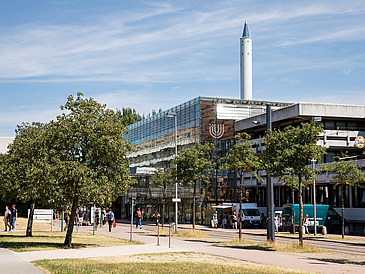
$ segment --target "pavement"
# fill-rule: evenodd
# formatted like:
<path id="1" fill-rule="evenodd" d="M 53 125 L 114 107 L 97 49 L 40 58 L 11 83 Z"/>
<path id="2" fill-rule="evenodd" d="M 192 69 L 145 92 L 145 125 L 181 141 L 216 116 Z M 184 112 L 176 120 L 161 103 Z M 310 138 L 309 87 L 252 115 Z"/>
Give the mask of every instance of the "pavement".
<path id="1" fill-rule="evenodd" d="M 205 253 L 218 256 L 231 258 L 249 262 L 272 265 L 323 273 L 365 273 L 365 266 L 350 264 L 343 264 L 309 257 L 306 254 L 277 252 L 217 246 L 216 242 L 212 241 L 205 241 L 177 238 L 173 237 L 171 243 L 171 248 L 169 248 L 169 237 L 160 237 L 160 246 L 157 246 L 157 237 L 145 233 L 146 230 L 153 230 L 152 224 L 141 229 L 134 230 L 133 235 L 133 240 L 137 240 L 146 243 L 143 245 L 134 245 L 110 247 L 60 250 L 25 252 L 15 252 L 7 250 L 3 248 L 0 249 L 0 273 L 43 273 L 30 263 L 35 260 L 44 259 L 78 258 L 120 256 L 127 255 L 167 252 L 192 252 Z M 118 223 L 117 227 L 110 232 L 108 232 L 107 226 L 98 229 L 96 233 L 118 238 L 130 239 L 130 225 L 126 223 Z M 82 227 L 79 231 L 86 232 L 92 232 L 92 227 Z M 230 233 L 232 232 L 221 229 L 222 233 Z M 187 228 L 192 225 L 178 225 Z M 210 229 L 207 227 L 200 227 L 203 229 Z"/>

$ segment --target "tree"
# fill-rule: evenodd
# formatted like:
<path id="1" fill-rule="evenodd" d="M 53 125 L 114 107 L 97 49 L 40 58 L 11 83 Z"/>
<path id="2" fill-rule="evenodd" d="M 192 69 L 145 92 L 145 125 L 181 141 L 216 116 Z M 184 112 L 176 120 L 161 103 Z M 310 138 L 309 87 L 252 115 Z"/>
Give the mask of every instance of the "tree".
<path id="1" fill-rule="evenodd" d="M 358 169 L 355 161 L 345 161 L 344 159 L 340 159 L 339 161 L 328 164 L 321 164 L 321 171 L 329 173 L 333 173 L 335 174 L 331 177 L 337 181 L 336 186 L 339 185 L 341 188 L 342 195 L 341 196 L 342 220 L 342 238 L 344 239 L 345 220 L 344 213 L 344 196 L 345 194 L 344 189 L 346 185 L 353 186 L 357 184 L 361 181 L 365 181 L 365 174 L 362 173 L 360 169 Z"/>
<path id="2" fill-rule="evenodd" d="M 1 173 L 7 172 L 7 183 L 5 184 L 7 192 L 7 196 L 15 199 L 21 202 L 31 202 L 30 211 L 27 225 L 26 236 L 32 236 L 32 230 L 34 209 L 37 202 L 46 203 L 54 201 L 57 192 L 56 187 L 50 177 L 50 167 L 48 159 L 48 151 L 45 145 L 45 137 L 47 125 L 36 122 L 31 123 L 33 124 L 25 123 L 18 125 L 13 143 L 9 145 L 9 150 L 6 155 L 7 157 L 7 170 Z"/>
<path id="3" fill-rule="evenodd" d="M 303 235 L 302 231 L 303 221 L 303 204 L 302 197 L 303 179 L 310 180 L 314 178 L 316 173 L 308 164 L 311 159 L 319 160 L 322 154 L 325 153 L 325 148 L 318 146 L 319 134 L 323 132 L 323 128 L 313 123 L 303 123 L 296 127 L 288 126 L 282 131 L 278 130 L 274 130 L 265 136 L 264 140 L 266 148 L 263 153 L 263 156 L 266 172 L 271 176 L 280 178 L 288 172 L 294 175 L 298 178 L 299 198 L 299 207 L 300 211 L 299 222 L 299 242 L 300 246 L 303 246 Z"/>
<path id="4" fill-rule="evenodd" d="M 164 170 L 160 168 L 156 170 L 152 176 L 152 179 L 154 186 L 162 186 L 163 188 L 163 198 L 162 203 L 163 201 L 162 218 L 162 229 L 164 226 L 165 206 L 166 202 L 167 190 L 167 186 L 175 184 L 175 178 L 172 170 L 168 169 Z"/>
<path id="5" fill-rule="evenodd" d="M 236 144 L 229 150 L 227 155 L 219 160 L 223 163 L 220 168 L 221 171 L 226 170 L 231 170 L 237 172 L 239 176 L 240 180 L 240 186 L 239 209 L 239 239 L 241 242 L 242 236 L 242 188 L 244 176 L 245 173 L 250 172 L 259 180 L 263 180 L 256 174 L 258 173 L 252 171 L 261 169 L 261 162 L 258 156 L 255 155 L 255 151 L 251 147 L 250 136 L 246 133 L 242 133 L 235 136 L 236 140 Z"/>
<path id="6" fill-rule="evenodd" d="M 182 181 L 185 183 L 193 185 L 193 229 L 195 229 L 196 202 L 196 192 L 197 184 L 200 180 L 204 180 L 208 181 L 208 176 L 211 170 L 213 165 L 213 161 L 209 160 L 212 149 L 212 144 L 207 143 L 205 144 L 196 143 L 192 148 L 186 148 L 178 154 L 173 161 L 178 166 L 175 173 L 179 182 Z"/>
<path id="7" fill-rule="evenodd" d="M 69 96 L 65 105 L 60 108 L 66 112 L 57 117 L 55 121 L 51 121 L 49 133 L 47 140 L 52 175 L 60 189 L 60 193 L 64 199 L 72 204 L 71 213 L 71 220 L 75 219 L 77 206 L 82 203 L 93 201 L 97 204 L 110 204 L 121 193 L 126 191 L 130 182 L 129 173 L 129 164 L 126 154 L 133 149 L 132 145 L 123 138 L 122 134 L 126 132 L 125 128 L 121 119 L 122 115 L 120 111 L 114 111 L 109 109 L 97 102 L 92 98 L 84 99 L 82 93 L 78 93 L 76 98 Z M 63 246 L 71 246 L 74 222 L 70 221 Z"/>
<path id="8" fill-rule="evenodd" d="M 135 109 L 127 108 L 122 108 L 122 117 L 121 115 L 122 120 L 122 124 L 126 127 L 137 122 L 142 120 L 142 116 L 141 115 L 137 113 Z"/>

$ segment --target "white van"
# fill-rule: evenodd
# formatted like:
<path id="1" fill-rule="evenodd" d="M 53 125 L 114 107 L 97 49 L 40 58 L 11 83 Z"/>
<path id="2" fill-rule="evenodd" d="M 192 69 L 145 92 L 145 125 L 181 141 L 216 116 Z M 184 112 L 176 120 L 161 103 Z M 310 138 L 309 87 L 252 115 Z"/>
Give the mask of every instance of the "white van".
<path id="1" fill-rule="evenodd" d="M 263 227 L 262 218 L 262 217 L 257 207 L 257 203 L 242 203 L 242 227 L 256 227 L 261 228 Z M 239 209 L 239 203 L 223 203 L 223 206 L 229 206 L 236 207 L 236 213 L 238 217 Z"/>

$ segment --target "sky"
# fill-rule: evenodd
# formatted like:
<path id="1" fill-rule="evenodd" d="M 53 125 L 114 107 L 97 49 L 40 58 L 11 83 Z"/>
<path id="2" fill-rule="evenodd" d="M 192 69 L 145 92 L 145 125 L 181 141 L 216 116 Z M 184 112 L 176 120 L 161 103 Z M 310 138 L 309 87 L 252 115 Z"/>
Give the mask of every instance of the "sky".
<path id="1" fill-rule="evenodd" d="M 113 109 L 125 107 L 135 108 L 137 112 L 146 114 L 159 109 L 165 110 L 200 96 L 224 98 L 239 98 L 239 40 L 242 35 L 244 21 L 247 20 L 253 43 L 253 100 L 288 102 L 310 102 L 352 104 L 365 104 L 365 0 L 294 1 L 244 0 L 234 1 L 193 1 L 65 0 L 20 0 L 4 1 L 0 2 L 0 136 L 14 136 L 17 125 L 23 122 L 48 122 L 61 113 L 60 106 L 65 104 L 67 97 L 82 92 L 85 97 L 91 97 Z"/>

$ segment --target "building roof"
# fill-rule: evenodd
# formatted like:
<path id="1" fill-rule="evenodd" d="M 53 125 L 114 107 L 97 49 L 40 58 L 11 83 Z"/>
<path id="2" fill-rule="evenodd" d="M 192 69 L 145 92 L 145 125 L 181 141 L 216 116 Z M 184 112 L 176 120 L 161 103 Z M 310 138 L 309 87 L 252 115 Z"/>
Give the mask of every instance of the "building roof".
<path id="1" fill-rule="evenodd" d="M 247 21 L 245 21 L 243 33 L 242 37 L 250 37 L 248 26 Z"/>

